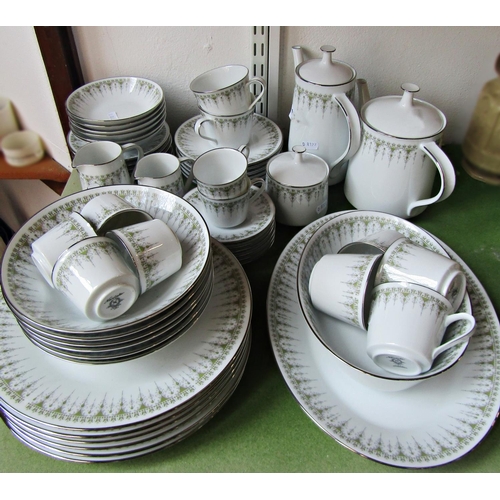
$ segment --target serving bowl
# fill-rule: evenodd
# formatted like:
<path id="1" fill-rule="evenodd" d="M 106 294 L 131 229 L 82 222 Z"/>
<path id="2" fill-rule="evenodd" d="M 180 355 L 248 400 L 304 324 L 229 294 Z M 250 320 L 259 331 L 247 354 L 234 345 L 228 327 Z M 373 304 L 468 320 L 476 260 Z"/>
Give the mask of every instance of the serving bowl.
<path id="1" fill-rule="evenodd" d="M 468 347 L 468 341 L 458 344 L 438 356 L 429 371 L 413 377 L 405 377 L 387 372 L 375 364 L 366 353 L 366 332 L 360 328 L 334 318 L 315 309 L 309 295 L 309 281 L 313 267 L 324 255 L 337 253 L 347 244 L 364 238 L 369 235 L 385 229 L 394 229 L 407 238 L 423 247 L 445 256 L 449 256 L 442 246 L 424 230 L 405 220 L 395 216 L 379 212 L 367 211 L 356 211 L 342 214 L 330 220 L 318 228 L 304 247 L 298 266 L 297 284 L 299 303 L 303 314 L 314 335 L 313 343 L 319 343 L 330 355 L 331 362 L 336 363 L 350 376 L 371 388 L 383 391 L 401 391 L 437 376 L 455 365 Z M 456 323 L 448 327 L 443 341 L 449 340 L 461 334 L 461 323 Z M 472 313 L 470 298 L 467 293 L 458 310 L 462 312 Z"/>

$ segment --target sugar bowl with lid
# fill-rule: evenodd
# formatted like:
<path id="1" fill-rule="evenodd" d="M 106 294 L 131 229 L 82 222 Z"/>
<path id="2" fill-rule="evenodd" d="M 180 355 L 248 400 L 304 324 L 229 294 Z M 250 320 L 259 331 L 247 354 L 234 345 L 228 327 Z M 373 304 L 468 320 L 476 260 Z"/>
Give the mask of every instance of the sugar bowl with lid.
<path id="1" fill-rule="evenodd" d="M 266 174 L 266 190 L 276 207 L 276 220 L 280 223 L 292 226 L 304 226 L 325 215 L 328 207 L 328 181 L 330 170 L 325 160 L 311 153 L 307 153 L 305 147 L 296 145 L 292 149 L 292 151 L 279 154 L 269 160 L 267 164 Z"/>

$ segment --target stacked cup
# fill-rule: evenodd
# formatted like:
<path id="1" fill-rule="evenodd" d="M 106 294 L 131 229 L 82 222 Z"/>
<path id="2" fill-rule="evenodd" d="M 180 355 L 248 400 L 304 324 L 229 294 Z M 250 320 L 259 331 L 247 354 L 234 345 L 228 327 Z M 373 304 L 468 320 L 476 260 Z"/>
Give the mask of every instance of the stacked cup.
<path id="1" fill-rule="evenodd" d="M 237 148 L 241 145 L 248 145 L 251 138 L 255 106 L 262 97 L 266 88 L 265 81 L 259 77 L 249 78 L 249 70 L 243 65 L 226 65 L 206 72 L 198 76 L 191 82 L 190 87 L 196 98 L 201 117 L 196 121 L 194 127 L 197 134 L 208 141 L 216 147 L 224 147 Z M 262 89 L 256 97 L 251 90 L 252 85 L 259 85 Z"/>
<path id="2" fill-rule="evenodd" d="M 329 315 L 359 327 L 367 332 L 366 354 L 380 367 L 388 372 L 405 377 L 417 376 L 428 371 L 439 354 L 470 338 L 474 332 L 475 318 L 467 313 L 457 312 L 464 298 L 466 290 L 466 279 L 458 263 L 447 257 L 427 249 L 411 241 L 395 230 L 385 230 L 346 245 L 336 254 L 326 254 L 314 265 L 309 282 L 309 291 L 311 302 L 315 308 Z M 451 340 L 442 343 L 448 325 L 459 321 L 463 321 L 460 333 Z"/>
<path id="3" fill-rule="evenodd" d="M 204 209 L 204 214 L 209 225 L 224 228 L 229 228 L 237 226 L 244 222 L 248 214 L 250 206 L 263 192 L 265 188 L 265 181 L 260 178 L 250 180 L 247 171 L 247 158 L 244 152 L 248 150 L 244 145 L 237 149 L 229 148 L 217 148 L 208 151 L 197 158 L 193 165 L 193 174 Z"/>

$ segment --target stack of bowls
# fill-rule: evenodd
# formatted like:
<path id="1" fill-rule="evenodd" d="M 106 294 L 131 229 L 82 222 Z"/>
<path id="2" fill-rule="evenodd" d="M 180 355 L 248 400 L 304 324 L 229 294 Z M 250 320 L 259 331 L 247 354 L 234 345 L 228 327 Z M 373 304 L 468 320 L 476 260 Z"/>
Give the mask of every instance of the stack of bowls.
<path id="1" fill-rule="evenodd" d="M 95 141 L 111 141 L 122 145 L 130 143 L 138 144 L 146 154 L 171 150 L 172 138 L 166 119 L 166 108 L 164 92 L 158 84 L 148 79 L 137 77 L 111 77 L 86 84 L 73 92 L 66 101 L 66 109 L 71 130 L 68 136 L 68 143 L 73 154 L 85 144 Z"/>

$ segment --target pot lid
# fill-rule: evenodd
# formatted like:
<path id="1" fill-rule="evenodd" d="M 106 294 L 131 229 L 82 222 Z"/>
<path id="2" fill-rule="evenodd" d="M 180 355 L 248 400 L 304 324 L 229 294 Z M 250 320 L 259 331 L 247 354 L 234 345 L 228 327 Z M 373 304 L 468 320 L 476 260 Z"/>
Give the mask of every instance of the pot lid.
<path id="1" fill-rule="evenodd" d="M 307 187 L 316 185 L 326 180 L 329 174 L 329 168 L 327 163 L 322 158 L 307 152 L 305 146 L 294 146 L 291 152 L 280 153 L 268 162 L 267 171 L 274 181 L 285 186 L 294 187 Z"/>
<path id="2" fill-rule="evenodd" d="M 303 62 L 297 66 L 296 71 L 298 76 L 302 79 L 308 82 L 319 85 L 330 86 L 342 85 L 351 81 L 355 78 L 356 74 L 355 70 L 349 65 L 343 62 L 333 59 L 332 55 L 336 48 L 330 45 L 323 45 L 320 49 L 323 53 L 322 59 L 311 59 Z"/>
<path id="3" fill-rule="evenodd" d="M 404 92 L 402 96 L 389 96 L 372 99 L 365 104 L 361 112 L 361 116 L 364 122 L 372 128 L 378 131 L 398 138 L 413 139 L 424 138 L 434 136 L 441 132 L 446 127 L 446 119 L 443 113 L 433 105 L 414 98 L 414 94 L 420 90 L 416 84 L 406 83 L 400 86 Z"/>

